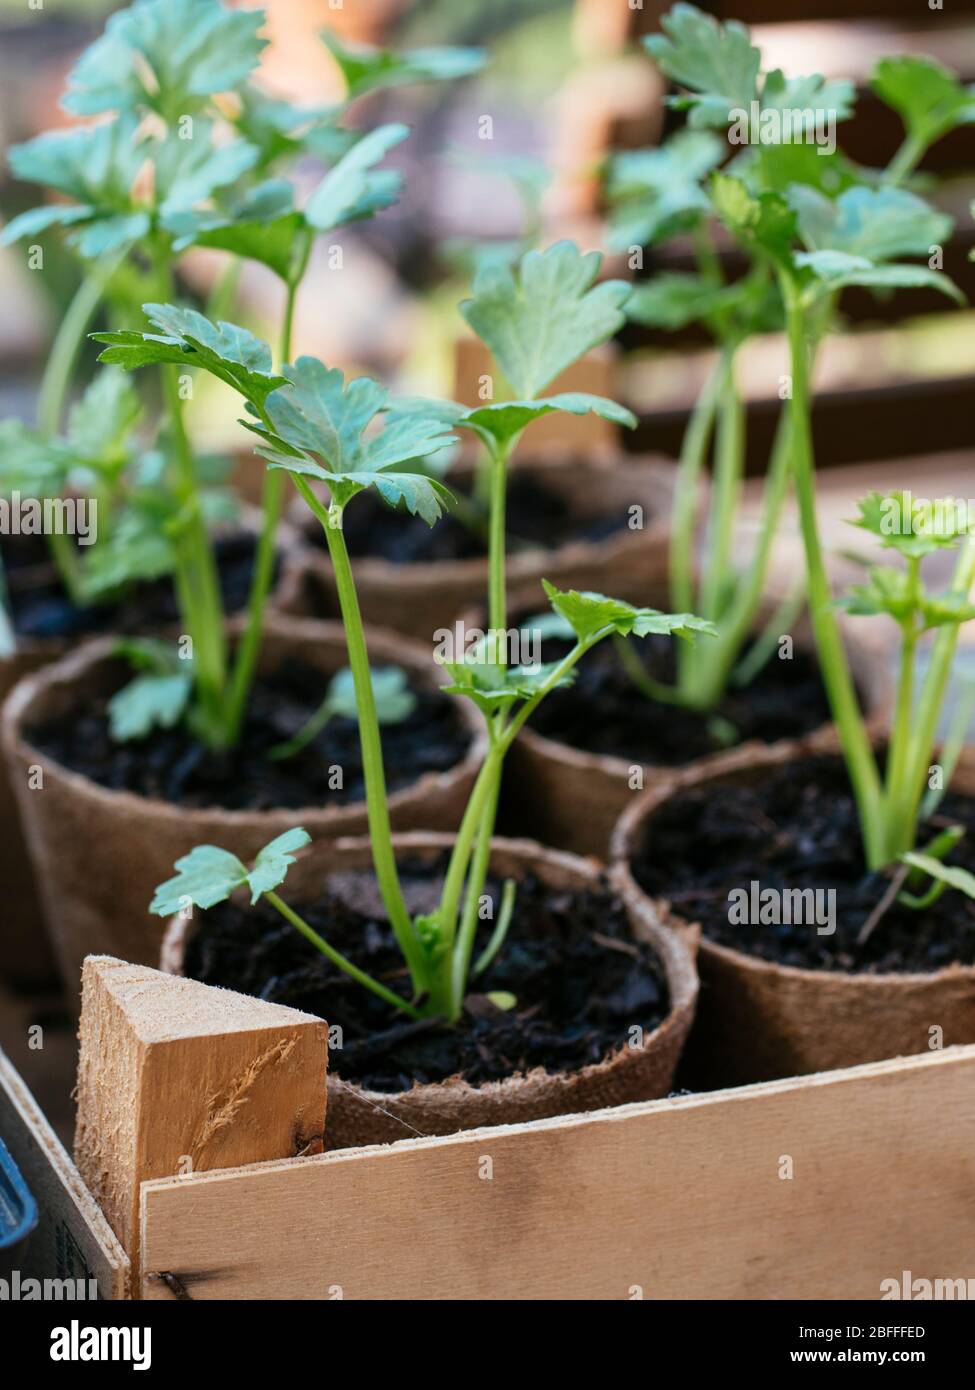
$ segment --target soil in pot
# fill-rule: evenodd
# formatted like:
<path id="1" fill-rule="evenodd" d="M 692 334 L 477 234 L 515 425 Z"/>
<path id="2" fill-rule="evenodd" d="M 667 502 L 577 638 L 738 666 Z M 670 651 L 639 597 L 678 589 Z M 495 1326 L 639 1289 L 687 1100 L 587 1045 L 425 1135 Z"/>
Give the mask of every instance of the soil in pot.
<path id="1" fill-rule="evenodd" d="M 328 683 L 321 670 L 297 658 L 289 658 L 254 682 L 240 742 L 232 751 L 210 751 L 184 728 L 157 729 L 145 739 L 119 744 L 109 734 L 108 691 L 91 692 L 82 697 L 70 718 L 58 718 L 31 728 L 31 744 L 62 765 L 107 788 L 161 799 L 177 805 L 258 811 L 279 808 L 340 805 L 364 800 L 365 793 L 357 722 L 337 716 L 295 757 L 277 761 L 267 757 L 272 748 L 293 736 L 319 707 Z M 391 794 L 417 781 L 424 772 L 446 772 L 465 758 L 471 733 L 458 716 L 456 703 L 434 691 L 413 687 L 416 705 L 410 717 L 382 729 L 387 789 Z M 342 769 L 341 785 L 337 785 L 336 768 Z"/>
<path id="2" fill-rule="evenodd" d="M 797 647 L 790 661 L 773 658 L 745 688 L 731 687 L 715 710 L 703 713 L 650 700 L 624 670 L 612 642 L 595 647 L 579 664 L 575 684 L 552 692 L 531 719 L 529 726 L 542 736 L 585 753 L 622 758 L 630 762 L 656 766 L 680 766 L 755 738 L 767 743 L 804 736 L 830 722 L 831 715 L 814 653 Z M 631 644 L 652 679 L 670 686 L 675 682 L 675 645 L 673 639 L 649 637 Z M 569 649 L 569 643 L 551 640 L 542 643 L 542 661 L 559 660 Z"/>
<path id="3" fill-rule="evenodd" d="M 15 631 L 21 638 L 76 639 L 98 633 L 144 631 L 169 627 L 179 619 L 170 576 L 141 584 L 133 594 L 114 604 L 102 604 L 79 608 L 72 603 L 53 571 L 43 581 L 21 585 L 17 584 L 15 568 L 10 586 L 10 605 Z M 243 609 L 248 599 L 256 546 L 256 537 L 245 532 L 218 537 L 214 543 L 222 597 L 226 612 L 233 613 Z"/>
<path id="4" fill-rule="evenodd" d="M 461 1027 L 391 1018 L 391 1009 L 320 956 L 277 913 L 263 905 L 254 910 L 230 902 L 208 910 L 188 944 L 184 972 L 194 978 L 318 1014 L 343 1029 L 342 1046 L 329 1065 L 341 1078 L 374 1092 L 405 1092 L 415 1083 L 435 1083 L 458 1075 L 475 1086 L 539 1068 L 553 1074 L 595 1064 L 624 1045 L 634 1024 L 649 1033 L 665 1019 L 670 1008 L 665 973 L 651 945 L 634 939 L 623 904 L 603 879 L 592 889 L 556 889 L 530 874 L 520 881 L 508 937 L 498 956 L 474 982 Z M 378 899 L 372 874 L 344 871 L 331 877 L 324 895 L 310 908 L 297 905 L 310 924 L 353 961 L 393 988 L 406 992 L 408 985 L 401 957 Z M 413 912 L 435 907 L 445 861 L 435 864 L 403 863 L 403 890 Z M 518 1002 L 511 1010 L 499 1010 L 485 996 L 494 991 L 511 992 Z M 483 924 L 474 955 L 488 942 L 491 920 Z M 495 878 L 486 888 L 497 905 L 502 885 Z"/>
<path id="5" fill-rule="evenodd" d="M 483 532 L 466 525 L 449 511 L 432 528 L 419 517 L 406 517 L 386 506 L 374 494 L 364 494 L 348 512 L 344 535 L 352 559 L 368 556 L 399 565 L 463 560 L 487 556 L 486 516 Z M 567 498 L 533 473 L 513 470 L 508 487 L 506 512 L 509 553 L 514 554 L 530 546 L 552 549 L 576 540 L 597 543 L 624 529 L 628 520 L 625 510 L 618 507 L 583 518 L 574 515 Z M 326 544 L 317 523 L 309 534 L 316 545 Z M 459 496 L 465 494 L 465 487 L 451 484 Z"/>
<path id="6" fill-rule="evenodd" d="M 682 916 L 700 924 L 708 940 L 776 964 L 809 970 L 872 974 L 937 971 L 954 963 L 975 964 L 975 904 L 961 892 L 950 891 L 921 913 L 893 903 L 861 945 L 856 938 L 890 885 L 884 872 L 865 872 L 857 814 L 842 760 L 824 756 L 769 767 L 759 779 L 687 787 L 673 794 L 654 814 L 645 845 L 630 864 L 635 879 L 648 895 L 667 899 Z M 764 890 L 807 889 L 823 894 L 835 890 L 835 932 L 821 935 L 810 923 L 735 925 L 729 919 L 729 894 L 755 882 Z M 968 833 L 947 861 L 975 872 L 975 798 L 948 793 L 920 840 L 922 844 L 947 825 L 962 824 Z"/>

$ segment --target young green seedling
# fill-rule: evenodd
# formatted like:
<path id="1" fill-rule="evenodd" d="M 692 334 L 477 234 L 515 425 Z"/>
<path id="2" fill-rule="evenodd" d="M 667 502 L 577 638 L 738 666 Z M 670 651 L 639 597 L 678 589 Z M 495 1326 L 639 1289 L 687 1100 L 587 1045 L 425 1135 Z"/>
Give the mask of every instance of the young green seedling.
<path id="1" fill-rule="evenodd" d="M 317 710 L 293 737 L 273 747 L 267 755 L 273 760 L 283 760 L 293 757 L 321 733 L 333 718 L 357 719 L 354 676 L 350 668 L 343 668 L 332 679 L 325 697 Z M 371 668 L 370 675 L 377 720 L 380 726 L 401 723 L 412 715 L 417 703 L 415 696 L 408 686 L 406 673 L 398 667 Z"/>
<path id="2" fill-rule="evenodd" d="M 463 1007 L 490 853 L 503 761 L 520 729 L 550 691 L 572 679 L 577 662 L 600 641 L 612 635 L 674 634 L 689 640 L 698 632 L 714 633 L 712 625 L 689 614 L 669 615 L 597 595 L 545 588 L 555 612 L 574 634 L 571 649 L 561 661 L 547 665 L 508 667 L 493 644 L 445 666 L 452 680 L 446 690 L 473 700 L 485 718 L 490 745 L 457 832 L 436 911 L 413 919 L 406 908 L 393 849 L 375 694 L 353 575 L 343 532 L 345 510 L 363 490 L 375 489 L 383 501 L 435 523 L 452 495 L 423 462 L 452 442 L 451 425 L 474 429 L 494 450 L 496 473 L 492 491 L 491 626 L 495 633 L 506 626 L 504 555 L 504 467 L 514 440 L 533 419 L 561 408 L 578 414 L 595 409 L 621 421 L 628 414 L 612 402 L 575 393 L 543 398 L 539 393 L 557 372 L 618 325 L 620 289 L 612 283 L 593 289 L 599 258 L 583 257 L 572 244 L 562 243 L 546 252 L 527 255 L 518 276 L 499 271 L 481 280 L 467 312 L 524 398 L 467 411 L 454 403 L 391 400 L 383 387 L 365 378 L 345 384 L 342 374 L 307 356 L 284 369 L 286 384 L 249 403 L 249 426 L 262 440 L 258 449 L 272 469 L 286 472 L 321 525 L 332 560 L 353 681 L 375 873 L 389 921 L 411 975 L 412 996 L 397 1003 L 407 1013 L 457 1020 Z M 205 907 L 194 886 L 176 879 L 161 889 L 153 909 L 164 913 L 184 893 Z M 512 910 L 503 903 L 501 918 L 479 965 L 499 948 Z M 158 341 L 149 337 L 114 350 L 158 354 Z M 275 897 L 271 903 L 298 926 L 298 916 Z M 227 368 L 212 360 L 200 363 L 218 374 Z M 209 902 L 220 884 L 204 883 Z"/>
<path id="3" fill-rule="evenodd" d="M 719 640 L 682 654 L 675 689 L 641 679 L 641 685 L 654 697 L 704 710 L 714 709 L 732 679 L 741 684 L 752 678 L 773 646 L 767 638 L 787 629 L 806 596 L 801 585 L 787 596 L 746 658 L 742 652 L 754 634 L 774 541 L 792 478 L 791 403 L 784 403 L 769 464 L 761 515 L 749 567 L 739 574 L 733 562 L 746 440 L 744 409 L 735 377 L 742 346 L 755 334 L 785 327 L 785 310 L 773 259 L 758 238 L 738 237 L 750 263 L 746 275 L 731 283 L 725 278 L 711 233 L 715 220 L 727 224 L 727 184 L 713 172 L 725 159 L 729 137 L 738 149 L 726 172 L 755 199 L 805 189 L 811 199 L 829 203 L 854 189 L 862 175 L 835 147 L 834 126 L 853 114 L 853 84 L 815 75 L 786 79 L 780 70 L 762 71 L 760 52 L 740 23 L 721 23 L 690 5 L 678 4 L 661 21 L 662 32 L 643 41 L 661 71 L 682 90 L 669 104 L 687 112 L 688 125 L 658 148 L 619 155 L 608 166 L 607 190 L 611 204 L 611 246 L 632 253 L 689 233 L 697 261 L 696 274 L 660 274 L 637 286 L 626 307 L 630 319 L 654 327 L 677 330 L 699 322 L 716 343 L 718 359 L 690 417 L 681 453 L 671 546 L 671 601 L 674 607 L 693 607 L 718 624 Z M 879 98 L 902 114 L 908 134 L 888 167 L 869 178 L 892 190 L 907 178 L 932 142 L 973 118 L 973 94 L 932 60 L 898 56 L 880 61 L 871 82 Z M 701 482 L 714 434 L 714 489 L 699 586 L 695 579 L 695 541 Z M 806 324 L 812 352 L 833 324 L 840 283 L 810 310 Z M 938 244 L 947 224 L 932 218 L 932 244 Z M 866 249 L 880 260 L 890 259 L 876 240 Z M 899 203 L 888 206 L 896 222 Z"/>

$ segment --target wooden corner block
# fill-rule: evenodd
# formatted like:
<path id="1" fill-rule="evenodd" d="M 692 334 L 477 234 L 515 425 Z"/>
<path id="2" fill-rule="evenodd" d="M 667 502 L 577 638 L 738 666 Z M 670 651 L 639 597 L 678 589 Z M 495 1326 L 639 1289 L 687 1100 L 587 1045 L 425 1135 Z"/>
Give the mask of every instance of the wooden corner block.
<path id="1" fill-rule="evenodd" d="M 144 1180 L 245 1165 L 322 1151 L 326 1105 L 327 1023 L 298 1011 L 105 956 L 89 956 L 84 962 L 75 1155 L 77 1166 L 137 1269 L 140 1187 Z"/>

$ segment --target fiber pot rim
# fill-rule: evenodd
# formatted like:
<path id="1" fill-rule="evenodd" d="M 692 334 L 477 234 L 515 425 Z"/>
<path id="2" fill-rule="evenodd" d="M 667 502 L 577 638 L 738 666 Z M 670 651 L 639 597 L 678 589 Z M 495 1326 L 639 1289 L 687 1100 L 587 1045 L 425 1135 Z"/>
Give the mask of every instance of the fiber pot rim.
<path id="1" fill-rule="evenodd" d="M 835 742 L 824 741 L 817 733 L 804 738 L 760 747 L 759 755 L 743 746 L 721 762 L 688 766 L 643 791 L 622 814 L 613 830 L 610 847 L 610 865 L 624 895 L 629 899 L 653 902 L 634 877 L 630 860 L 654 814 L 660 810 L 665 802 L 684 791 L 711 782 L 735 781 L 742 772 L 753 772 L 760 776 L 764 770 L 823 756 L 842 757 Z M 767 975 L 809 983 L 818 980 L 828 982 L 831 987 L 852 990 L 927 985 L 939 979 L 975 978 L 975 966 L 954 962 L 936 970 L 874 973 L 837 970 L 816 970 L 774 962 L 710 940 L 698 923 L 700 953 L 723 961 L 752 976 Z M 881 741 L 873 737 L 874 748 Z"/>
<path id="2" fill-rule="evenodd" d="M 372 1106 L 386 1106 L 406 1098 L 416 1101 L 449 1091 L 451 1098 L 469 1101 L 497 1098 L 519 1091 L 526 1081 L 543 1079 L 554 1086 L 564 1083 L 578 1084 L 608 1073 L 629 1055 L 648 1054 L 673 1038 L 679 1046 L 691 1023 L 699 986 L 695 962 L 696 929 L 687 927 L 663 904 L 657 905 L 644 895 L 641 901 L 628 900 L 615 877 L 591 860 L 525 839 L 493 838 L 491 859 L 508 856 L 556 886 L 559 875 L 575 879 L 581 888 L 605 876 L 610 892 L 621 899 L 632 930 L 651 945 L 663 968 L 667 984 L 669 1005 L 667 1014 L 636 1050 L 624 1044 L 596 1063 L 567 1071 L 551 1072 L 539 1067 L 475 1086 L 456 1076 L 434 1083 L 415 1083 L 407 1092 L 373 1092 L 335 1077 L 340 1085 Z M 159 969 L 181 976 L 186 946 L 200 919 L 175 917 L 168 920 L 161 945 Z M 298 855 L 310 876 L 316 848 L 323 856 L 330 852 L 362 861 L 337 865 L 337 870 L 372 867 L 371 844 L 368 835 L 342 838 L 329 845 L 312 846 Z M 411 831 L 394 834 L 392 842 L 398 858 L 403 854 L 428 852 L 432 856 L 450 848 L 456 836 L 440 832 Z"/>
<path id="3" fill-rule="evenodd" d="M 189 807 L 157 797 L 108 788 L 40 751 L 31 743 L 28 725 L 30 710 L 38 696 L 56 689 L 70 689 L 99 666 L 119 660 L 113 653 L 118 635 L 94 638 L 78 645 L 54 661 L 20 678 L 0 708 L 0 741 L 6 758 L 53 765 L 69 786 L 83 790 L 83 795 L 124 815 L 129 808 L 173 822 L 186 822 L 197 816 L 218 816 L 231 828 L 251 826 L 256 817 L 266 817 L 270 826 L 287 819 L 292 825 L 313 814 L 317 822 L 343 820 L 366 805 L 364 799 L 329 806 L 307 805 L 302 807 L 234 810 L 215 805 Z M 477 769 L 483 760 L 487 744 L 487 732 L 475 709 L 465 701 L 457 702 L 459 720 L 469 737 L 465 755 L 444 772 L 429 771 L 390 795 L 387 802 L 394 813 L 406 800 L 431 790 L 437 784 Z M 345 630 L 340 622 L 292 616 L 272 608 L 264 633 L 300 645 L 338 646 L 345 651 Z M 366 638 L 373 652 L 398 654 L 385 659 L 396 660 L 431 690 L 436 690 L 433 658 L 417 642 L 385 630 L 367 627 Z M 238 619 L 229 626 L 239 633 L 242 624 Z"/>
<path id="4" fill-rule="evenodd" d="M 534 545 L 507 557 L 506 564 L 509 584 L 530 582 L 545 566 L 563 576 L 576 568 L 589 567 L 603 556 L 641 547 L 666 546 L 674 491 L 674 465 L 659 455 L 621 454 L 615 459 L 591 459 L 583 453 L 565 459 L 560 450 L 559 456 L 531 458 L 513 465 L 512 471 L 555 476 L 577 470 L 617 482 L 631 484 L 654 501 L 649 527 L 639 532 L 628 532 L 625 528 L 600 540 L 575 539 L 556 546 Z M 487 568 L 487 555 L 465 559 L 429 560 L 398 564 L 373 556 L 356 556 L 353 562 L 359 586 L 395 585 L 399 589 L 427 588 L 433 576 L 443 583 L 468 585 L 482 580 Z M 300 531 L 311 565 L 322 558 L 331 574 L 326 557 L 310 546 L 306 533 L 309 519 L 314 522 L 301 498 L 294 499 L 287 516 L 292 527 Z M 473 464 L 464 461 L 453 470 L 453 476 L 473 473 Z"/>

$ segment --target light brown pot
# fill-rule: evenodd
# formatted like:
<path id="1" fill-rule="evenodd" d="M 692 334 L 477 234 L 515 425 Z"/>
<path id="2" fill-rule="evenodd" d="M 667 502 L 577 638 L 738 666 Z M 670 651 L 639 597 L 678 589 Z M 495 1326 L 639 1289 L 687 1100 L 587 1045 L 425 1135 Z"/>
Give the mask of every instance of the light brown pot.
<path id="1" fill-rule="evenodd" d="M 21 681 L 9 696 L 2 713 L 2 739 L 8 774 L 15 787 L 46 918 L 72 999 L 78 993 L 81 964 L 87 954 L 111 954 L 138 964 L 156 963 L 163 924 L 146 911 L 155 886 L 171 875 L 175 860 L 199 843 L 214 843 L 248 859 L 278 833 L 302 824 L 315 839 L 330 840 L 367 830 L 366 803 L 251 812 L 190 808 L 105 788 L 49 759 L 30 744 L 30 727 L 51 718 L 69 717 L 81 693 L 116 687 L 124 668 L 112 654 L 113 638 L 91 642 Z M 485 735 L 477 712 L 458 701 L 458 717 L 470 732 L 470 746 L 464 759 L 447 774 L 427 773 L 414 784 L 391 795 L 389 805 L 394 828 L 456 827 L 484 752 Z M 344 632 L 340 626 L 271 614 L 264 641 L 260 669 L 270 670 L 292 653 L 323 670 L 323 680 L 347 664 Z M 368 632 L 370 655 L 379 662 L 398 665 L 429 689 L 440 688 L 440 671 L 429 654 L 387 632 Z M 39 766 L 43 773 L 43 790 L 30 790 L 29 773 Z"/>
<path id="2" fill-rule="evenodd" d="M 701 938 L 698 960 L 702 992 L 688 1061 L 691 1083 L 707 1087 L 732 1086 L 817 1072 L 928 1051 L 932 1026 L 941 1027 L 944 1045 L 975 1042 L 975 966 L 956 965 L 928 973 L 867 974 L 809 970 L 779 965 Z M 653 833 L 653 818 L 670 798 L 690 788 L 720 783 L 760 780 L 769 770 L 823 751 L 821 744 L 808 739 L 750 753 L 742 748 L 720 769 L 697 766 L 663 780 L 630 805 L 621 818 L 612 837 L 613 875 L 629 905 L 649 902 L 629 866 Z M 975 758 L 970 756 L 959 768 L 953 786 L 967 794 L 975 794 Z"/>
<path id="3" fill-rule="evenodd" d="M 641 765 L 620 757 L 585 752 L 536 732 L 530 724 L 521 731 L 509 755 L 506 787 L 514 790 L 520 817 L 543 842 L 576 853 L 606 858 L 613 829 L 622 814 L 641 791 L 668 782 L 676 769 L 669 766 Z M 853 672 L 872 729 L 886 729 L 894 695 L 890 647 L 873 629 L 868 634 L 861 619 L 854 620 L 858 627 L 841 617 Z M 688 766 L 719 769 L 742 750 L 749 759 L 771 746 L 752 739 L 747 744 L 700 759 Z M 668 609 L 665 586 L 658 584 L 637 594 L 630 585 L 611 595 L 632 602 Z M 805 615 L 793 632 L 798 650 L 811 650 L 814 645 L 808 619 Z M 759 616 L 759 628 L 770 618 L 777 605 L 774 595 L 767 599 Z M 835 736 L 830 724 L 814 735 L 830 743 Z M 518 613 L 517 598 L 509 610 Z M 662 717 L 660 706 L 650 717 Z M 478 618 L 473 612 L 467 621 Z"/>
<path id="4" fill-rule="evenodd" d="M 333 1054 L 329 1075 L 326 1117 L 326 1149 L 390 1142 L 419 1135 L 441 1135 L 484 1126 L 514 1123 L 658 1098 L 666 1094 L 693 1017 L 697 990 L 693 932 L 672 930 L 663 908 L 635 899 L 626 905 L 635 938 L 651 943 L 664 967 L 671 1003 L 669 1015 L 637 1048 L 626 1044 L 600 1063 L 571 1072 L 547 1073 L 542 1068 L 476 1087 L 456 1078 L 434 1085 L 415 1085 L 408 1093 L 369 1092 L 341 1080 L 341 1052 Z M 532 841 L 496 839 L 492 848 L 491 870 L 500 877 L 521 879 L 528 871 L 558 888 L 581 889 L 597 885 L 599 869 L 585 860 L 544 848 Z M 288 875 L 288 902 L 299 907 L 313 898 L 330 872 L 372 870 L 371 848 L 368 839 L 355 839 L 324 847 L 311 845 Z M 182 974 L 186 943 L 195 921 L 175 918 L 167 926 L 159 967 L 170 973 Z M 434 859 L 453 844 L 453 836 L 418 833 L 395 836 L 395 847 L 399 856 L 423 860 Z"/>
<path id="5" fill-rule="evenodd" d="M 541 578 L 563 587 L 572 586 L 614 594 L 633 584 L 648 586 L 660 582 L 666 571 L 669 524 L 673 501 L 674 465 L 653 459 L 625 456 L 591 463 L 578 458 L 554 457 L 515 465 L 516 469 L 533 472 L 566 498 L 573 514 L 579 517 L 618 510 L 624 519 L 635 504 L 644 507 L 644 529 L 623 529 L 602 542 L 576 540 L 554 549 L 535 548 L 508 555 L 507 571 L 509 586 L 533 585 L 542 604 Z M 431 644 L 437 631 L 449 627 L 459 615 L 483 601 L 487 590 L 487 560 L 482 557 L 458 561 L 400 565 L 369 557 L 356 557 L 353 562 L 363 619 Z M 331 618 L 339 612 L 328 554 L 319 547 L 308 547 L 304 584 L 288 596 L 289 609 Z M 299 498 L 288 516 L 310 536 L 319 525 Z M 465 471 L 462 465 L 452 477 Z"/>
<path id="6" fill-rule="evenodd" d="M 6 904 L 4 926 L 0 938 L 0 975 L 19 988 L 34 988 L 52 981 L 56 974 L 56 964 L 46 927 L 14 789 L 4 763 L 0 759 L 0 879 Z M 85 639 L 57 638 L 27 638 L 20 641 L 12 656 L 0 659 L 0 704 L 23 677 L 62 657 Z M 299 532 L 286 525 L 281 532 L 280 573 L 269 606 L 286 611 L 298 584 L 303 546 Z M 49 582 L 55 574 L 50 565 L 44 564 L 17 571 L 16 581 L 24 586 Z M 254 513 L 245 512 L 241 525 L 255 532 L 259 521 Z"/>

